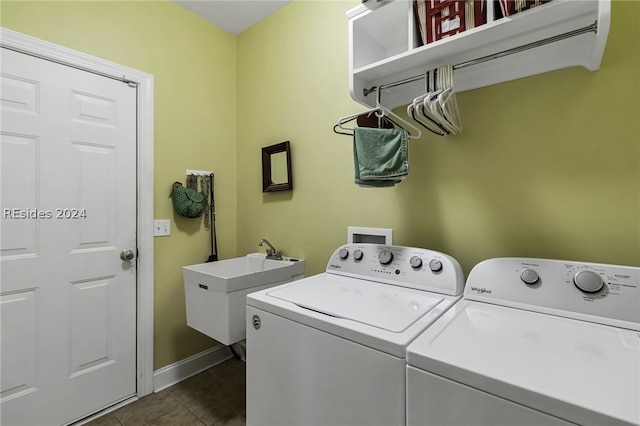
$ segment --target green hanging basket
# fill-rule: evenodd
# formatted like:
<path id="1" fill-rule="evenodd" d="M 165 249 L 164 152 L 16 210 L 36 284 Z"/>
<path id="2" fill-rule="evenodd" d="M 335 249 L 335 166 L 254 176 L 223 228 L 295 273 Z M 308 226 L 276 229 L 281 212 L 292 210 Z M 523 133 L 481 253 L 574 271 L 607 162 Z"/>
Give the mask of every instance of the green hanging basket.
<path id="1" fill-rule="evenodd" d="M 179 182 L 175 182 L 173 185 L 172 193 L 174 208 L 177 214 L 184 217 L 193 218 L 201 216 L 204 210 L 205 204 L 205 199 L 204 195 L 191 188 L 186 188 Z"/>

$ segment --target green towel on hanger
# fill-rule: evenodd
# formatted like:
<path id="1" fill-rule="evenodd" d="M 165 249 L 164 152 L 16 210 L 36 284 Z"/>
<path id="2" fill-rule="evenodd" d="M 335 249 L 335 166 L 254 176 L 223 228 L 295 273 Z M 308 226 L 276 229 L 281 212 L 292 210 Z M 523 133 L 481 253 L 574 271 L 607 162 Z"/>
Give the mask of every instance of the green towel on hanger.
<path id="1" fill-rule="evenodd" d="M 408 133 L 402 129 L 385 129 L 362 127 L 355 127 L 354 132 L 354 147 L 355 183 L 364 187 L 389 187 L 401 182 L 408 174 Z"/>

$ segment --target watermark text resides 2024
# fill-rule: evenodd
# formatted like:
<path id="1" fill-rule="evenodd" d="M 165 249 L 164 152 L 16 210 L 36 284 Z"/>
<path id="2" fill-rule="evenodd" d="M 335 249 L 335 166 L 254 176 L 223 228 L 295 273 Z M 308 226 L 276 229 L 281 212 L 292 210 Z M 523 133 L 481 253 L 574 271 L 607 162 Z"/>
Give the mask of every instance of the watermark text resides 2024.
<path id="1" fill-rule="evenodd" d="M 3 219 L 15 220 L 38 219 L 87 219 L 87 214 L 86 209 L 68 208 L 57 208 L 53 210 L 44 210 L 35 208 L 33 209 L 29 208 L 25 209 L 19 208 L 3 208 Z"/>

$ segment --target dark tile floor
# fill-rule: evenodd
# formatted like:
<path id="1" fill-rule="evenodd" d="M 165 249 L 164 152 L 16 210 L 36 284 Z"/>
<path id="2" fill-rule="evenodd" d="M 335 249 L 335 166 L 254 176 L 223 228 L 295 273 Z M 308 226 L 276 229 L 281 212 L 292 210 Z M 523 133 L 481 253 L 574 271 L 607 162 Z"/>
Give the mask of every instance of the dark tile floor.
<path id="1" fill-rule="evenodd" d="M 242 426 L 246 425 L 245 402 L 245 363 L 232 358 L 226 361 L 159 392 L 144 397 L 139 400 L 87 423 L 88 426 L 215 426 Z"/>

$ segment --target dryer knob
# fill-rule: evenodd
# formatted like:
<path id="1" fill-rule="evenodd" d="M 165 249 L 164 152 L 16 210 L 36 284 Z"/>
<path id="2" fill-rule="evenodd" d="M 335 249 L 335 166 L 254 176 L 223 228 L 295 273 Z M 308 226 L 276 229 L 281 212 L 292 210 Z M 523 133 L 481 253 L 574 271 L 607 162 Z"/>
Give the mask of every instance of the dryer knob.
<path id="1" fill-rule="evenodd" d="M 429 262 L 429 266 L 432 272 L 439 272 L 443 269 L 443 265 L 441 261 L 437 259 L 433 259 Z"/>
<path id="2" fill-rule="evenodd" d="M 604 283 L 601 277 L 596 273 L 592 271 L 588 270 L 584 270 L 575 274 L 573 280 L 575 285 L 582 291 L 588 293 L 594 293 L 599 291 L 604 287 Z"/>
<path id="3" fill-rule="evenodd" d="M 385 265 L 386 265 L 390 264 L 393 260 L 393 253 L 389 250 L 384 249 L 386 250 L 382 250 L 379 254 L 378 257 L 380 264 Z"/>
<path id="4" fill-rule="evenodd" d="M 339 251 L 339 255 L 340 259 L 344 260 L 348 258 L 349 254 L 349 251 L 346 249 L 344 248 Z"/>
<path id="5" fill-rule="evenodd" d="M 539 275 L 538 274 L 535 270 L 530 268 L 526 268 L 521 272 L 520 277 L 523 282 L 528 285 L 531 285 L 537 283 L 539 279 Z"/>
<path id="6" fill-rule="evenodd" d="M 361 250 L 357 249 L 358 250 L 355 250 L 353 254 L 354 260 L 358 261 L 362 260 L 363 256 L 363 252 Z"/>

